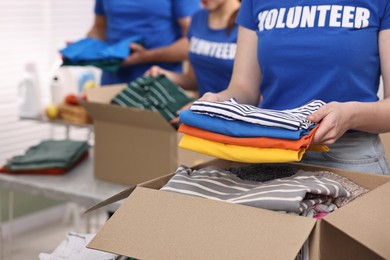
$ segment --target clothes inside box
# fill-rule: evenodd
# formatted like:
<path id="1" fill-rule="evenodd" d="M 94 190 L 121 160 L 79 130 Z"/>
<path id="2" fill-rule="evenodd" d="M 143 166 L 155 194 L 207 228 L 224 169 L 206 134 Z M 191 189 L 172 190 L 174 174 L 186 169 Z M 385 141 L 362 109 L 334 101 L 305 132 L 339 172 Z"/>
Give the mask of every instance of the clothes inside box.
<path id="1" fill-rule="evenodd" d="M 321 218 L 368 192 L 365 188 L 359 186 L 341 175 L 327 171 L 309 171 L 301 170 L 297 166 L 286 164 L 252 164 L 248 166 L 236 168 L 222 168 L 211 166 L 195 170 L 185 166 L 181 166 L 177 169 L 175 174 L 161 190 L 180 193 L 210 199 L 239 204 L 309 217 Z"/>

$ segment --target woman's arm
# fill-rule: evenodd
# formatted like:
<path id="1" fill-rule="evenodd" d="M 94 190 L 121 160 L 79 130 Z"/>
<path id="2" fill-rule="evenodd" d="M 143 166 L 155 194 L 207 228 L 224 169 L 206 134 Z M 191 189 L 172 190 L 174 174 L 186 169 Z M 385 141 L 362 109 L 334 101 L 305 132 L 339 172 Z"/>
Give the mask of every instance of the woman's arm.
<path id="1" fill-rule="evenodd" d="M 384 94 L 384 99 L 376 102 L 348 102 L 342 103 L 336 102 L 332 102 L 322 107 L 316 112 L 308 117 L 308 119 L 314 122 L 321 122 L 321 126 L 317 131 L 312 142 L 326 144 L 332 144 L 348 130 L 351 129 L 375 133 L 390 132 L 390 47 L 390 29 L 380 31 L 378 40 L 379 44 L 379 49 L 381 64 L 381 71 L 383 80 Z"/>
<path id="2" fill-rule="evenodd" d="M 132 54 L 124 61 L 123 65 L 131 65 L 145 63 L 168 62 L 180 62 L 188 58 L 189 39 L 186 36 L 190 23 L 191 19 L 192 18 L 188 17 L 178 19 L 178 22 L 181 28 L 182 32 L 182 37 L 176 41 L 169 45 L 160 48 L 150 49 L 146 49 L 142 46 L 135 43 L 131 44 Z"/>
<path id="3" fill-rule="evenodd" d="M 237 48 L 232 76 L 228 88 L 225 90 L 216 94 L 211 93 L 207 93 L 201 98 L 202 100 L 217 101 L 223 101 L 233 97 L 240 103 L 258 105 L 260 98 L 260 92 L 259 88 L 261 79 L 261 73 L 257 58 L 257 37 L 256 32 L 240 26 L 238 33 Z"/>
<path id="4" fill-rule="evenodd" d="M 106 21 L 106 17 L 104 16 L 99 15 L 95 15 L 95 18 L 94 23 L 91 29 L 86 36 L 102 40 L 103 41 L 107 40 L 106 39 L 106 28 L 107 24 Z"/>

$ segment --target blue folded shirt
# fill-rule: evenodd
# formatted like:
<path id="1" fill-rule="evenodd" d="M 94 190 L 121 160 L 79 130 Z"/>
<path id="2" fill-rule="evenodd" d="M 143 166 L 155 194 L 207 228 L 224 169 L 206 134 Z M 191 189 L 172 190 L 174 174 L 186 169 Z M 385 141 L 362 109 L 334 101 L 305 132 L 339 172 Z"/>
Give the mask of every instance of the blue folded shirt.
<path id="1" fill-rule="evenodd" d="M 93 61 L 100 60 L 119 59 L 123 59 L 127 58 L 130 54 L 130 43 L 136 42 L 141 43 L 141 37 L 130 37 L 111 45 L 103 41 L 97 39 L 91 38 L 85 38 L 71 44 L 66 47 L 60 51 L 64 58 L 71 62 Z"/>

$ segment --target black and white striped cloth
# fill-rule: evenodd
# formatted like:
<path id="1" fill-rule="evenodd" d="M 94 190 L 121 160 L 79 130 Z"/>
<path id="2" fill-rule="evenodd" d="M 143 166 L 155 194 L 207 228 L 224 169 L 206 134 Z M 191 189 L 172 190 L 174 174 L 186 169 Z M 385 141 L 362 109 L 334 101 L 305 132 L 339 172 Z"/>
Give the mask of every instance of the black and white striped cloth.
<path id="1" fill-rule="evenodd" d="M 181 166 L 177 169 L 176 173 L 161 190 L 165 191 L 174 192 L 210 199 L 222 201 L 278 211 L 282 211 L 300 214 L 312 206 L 328 201 L 329 198 L 346 197 L 350 196 L 349 192 L 344 189 L 337 181 L 322 177 L 299 175 L 299 170 L 297 174 L 290 177 L 278 179 L 267 182 L 258 182 L 242 180 L 233 174 L 216 167 L 208 167 L 198 170 L 193 170 L 185 166 Z"/>
<path id="2" fill-rule="evenodd" d="M 320 100 L 314 100 L 307 104 L 300 107 L 288 110 L 276 110 L 259 108 L 255 106 L 237 103 L 232 97 L 231 99 L 221 102 L 213 102 L 197 100 L 192 105 L 190 109 L 195 113 L 199 113 L 222 118 L 229 120 L 238 120 L 259 125 L 273 127 L 277 127 L 291 130 L 308 129 L 314 124 L 312 122 L 306 119 L 306 117 L 316 111 L 326 103 Z"/>

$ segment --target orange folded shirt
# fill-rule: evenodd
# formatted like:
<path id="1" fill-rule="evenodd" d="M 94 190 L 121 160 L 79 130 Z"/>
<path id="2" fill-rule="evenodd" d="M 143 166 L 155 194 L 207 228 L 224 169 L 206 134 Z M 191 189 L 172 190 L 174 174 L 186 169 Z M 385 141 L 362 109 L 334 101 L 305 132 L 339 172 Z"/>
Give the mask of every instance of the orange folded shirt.
<path id="1" fill-rule="evenodd" d="M 193 136 L 220 143 L 237 145 L 261 148 L 279 148 L 283 149 L 296 150 L 305 149 L 315 151 L 327 151 L 329 150 L 327 146 L 316 145 L 310 146 L 310 144 L 317 129 L 318 129 L 319 125 L 315 126 L 308 134 L 297 140 L 292 140 L 276 138 L 262 137 L 233 137 L 217 133 L 212 132 L 198 128 L 187 125 L 182 123 L 178 130 L 179 132 Z"/>

